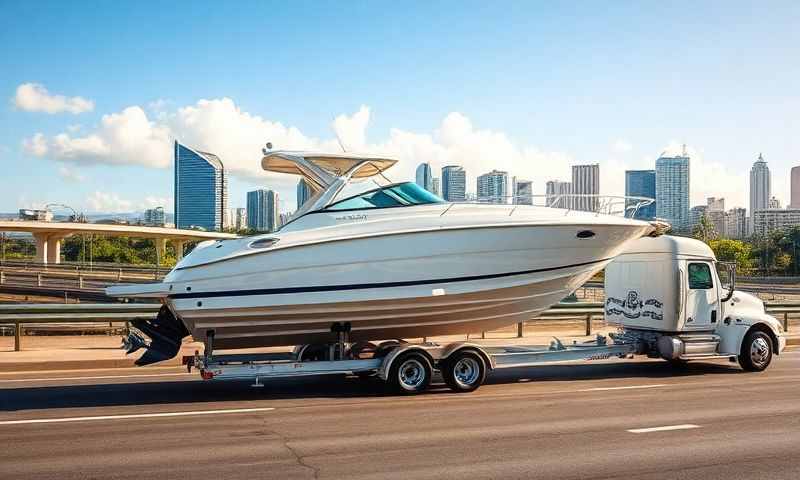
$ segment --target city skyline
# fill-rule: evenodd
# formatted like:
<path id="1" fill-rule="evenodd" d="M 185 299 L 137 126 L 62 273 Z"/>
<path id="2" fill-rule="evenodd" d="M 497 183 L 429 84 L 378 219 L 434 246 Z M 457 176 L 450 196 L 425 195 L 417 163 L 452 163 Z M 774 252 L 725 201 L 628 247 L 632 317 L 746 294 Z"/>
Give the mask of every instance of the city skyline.
<path id="1" fill-rule="evenodd" d="M 795 85 L 800 66 L 785 59 L 795 57 L 797 4 L 781 1 L 759 12 L 757 22 L 745 5 L 692 5 L 692 21 L 676 24 L 673 36 L 652 35 L 663 27 L 663 20 L 684 10 L 688 4 L 653 5 L 644 10 L 623 4 L 582 8 L 567 4 L 540 4 L 512 9 L 496 4 L 457 9 L 428 4 L 382 16 L 379 5 L 320 6 L 310 24 L 328 43 L 321 45 L 289 27 L 301 8 L 293 5 L 246 5 L 234 10 L 205 2 L 203 9 L 159 8 L 158 18 L 147 16 L 152 4 L 74 6 L 68 9 L 57 3 L 21 2 L 6 5 L 0 31 L 8 48 L 0 60 L 5 75 L 0 80 L 0 160 L 11 179 L 0 197 L 0 212 L 61 202 L 88 213 L 141 211 L 159 205 L 171 210 L 170 145 L 174 139 L 223 157 L 229 171 L 231 207 L 244 207 L 245 192 L 265 186 L 280 192 L 283 211 L 292 210 L 296 178 L 260 171 L 260 147 L 269 140 L 278 148 L 341 151 L 337 136 L 348 151 L 381 151 L 402 161 L 387 174 L 396 182 L 413 178 L 413 169 L 424 160 L 435 168 L 460 162 L 468 173 L 466 184 L 472 190 L 477 175 L 494 168 L 534 180 L 533 191 L 544 192 L 547 178 L 569 179 L 571 164 L 600 163 L 600 194 L 623 195 L 625 170 L 650 168 L 658 153 L 673 145 L 692 144 L 692 204 L 700 204 L 706 196 L 724 196 L 730 205 L 747 207 L 747 175 L 754 155 L 763 150 L 773 172 L 773 194 L 789 205 L 789 170 L 800 162 L 796 112 L 800 107 Z M 259 37 L 265 16 L 270 18 L 275 35 L 286 40 L 280 46 Z M 441 29 L 418 18 L 448 18 L 448 45 L 439 43 Z M 342 32 L 333 27 L 344 21 L 360 23 L 359 32 Z M 620 29 L 615 23 L 621 13 L 634 16 L 630 28 Z M 516 76 L 498 75 L 509 64 L 520 65 Z M 31 39 L 28 24 L 49 34 Z M 410 38 L 402 26 L 416 24 L 420 30 Z M 491 35 L 490 25 L 504 24 L 503 35 Z M 48 182 L 46 191 L 29 189 L 37 182 Z M 354 64 L 366 75 L 348 77 Z M 129 28 L 142 23 L 138 18 L 148 18 L 147 28 Z M 208 43 L 208 31 L 216 32 L 217 41 Z M 310 72 L 326 70 L 326 81 Z M 673 69 L 664 58 L 680 59 Z M 212 79 L 199 73 L 218 72 Z M 707 28 L 725 24 L 736 28 Z"/>

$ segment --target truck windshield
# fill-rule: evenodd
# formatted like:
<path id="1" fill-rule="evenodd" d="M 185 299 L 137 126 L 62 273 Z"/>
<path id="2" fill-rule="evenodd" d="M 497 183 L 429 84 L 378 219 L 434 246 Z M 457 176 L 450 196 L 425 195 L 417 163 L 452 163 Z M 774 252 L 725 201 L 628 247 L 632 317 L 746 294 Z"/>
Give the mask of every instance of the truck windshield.
<path id="1" fill-rule="evenodd" d="M 332 211 L 410 206 L 427 204 L 444 203 L 444 200 L 422 188 L 413 182 L 405 182 L 371 190 L 361 194 L 341 200 L 328 206 L 325 210 Z"/>

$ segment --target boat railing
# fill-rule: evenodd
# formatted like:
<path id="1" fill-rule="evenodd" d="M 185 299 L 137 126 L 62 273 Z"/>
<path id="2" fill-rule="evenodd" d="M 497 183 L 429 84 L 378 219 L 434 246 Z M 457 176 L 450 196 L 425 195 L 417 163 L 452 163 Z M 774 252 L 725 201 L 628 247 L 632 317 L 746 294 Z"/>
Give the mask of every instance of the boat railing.
<path id="1" fill-rule="evenodd" d="M 472 195 L 468 196 L 462 201 L 456 201 L 455 203 L 508 205 L 512 207 L 526 205 L 561 209 L 565 210 L 565 214 L 574 211 L 591 212 L 596 214 L 622 216 L 629 218 L 639 218 L 637 215 L 642 208 L 654 203 L 654 199 L 645 197 L 590 194 L 553 194 L 549 195 L 485 196 L 478 196 Z M 513 214 L 515 207 L 509 215 Z"/>

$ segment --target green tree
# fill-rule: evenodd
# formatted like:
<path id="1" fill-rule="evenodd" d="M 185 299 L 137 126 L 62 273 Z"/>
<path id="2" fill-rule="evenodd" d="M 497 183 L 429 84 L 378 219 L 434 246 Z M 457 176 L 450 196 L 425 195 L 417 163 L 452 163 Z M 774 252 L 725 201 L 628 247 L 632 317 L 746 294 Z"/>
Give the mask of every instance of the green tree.
<path id="1" fill-rule="evenodd" d="M 751 244 L 740 240 L 724 239 L 712 240 L 709 244 L 710 248 L 714 251 L 715 255 L 719 261 L 735 262 L 737 267 L 737 271 L 744 274 L 750 273 L 753 269 L 755 265 L 755 259 L 753 256 L 753 248 Z"/>
<path id="2" fill-rule="evenodd" d="M 692 233 L 692 237 L 708 244 L 711 240 L 717 239 L 718 235 L 713 224 L 704 212 L 700 218 L 698 224 L 694 226 Z"/>

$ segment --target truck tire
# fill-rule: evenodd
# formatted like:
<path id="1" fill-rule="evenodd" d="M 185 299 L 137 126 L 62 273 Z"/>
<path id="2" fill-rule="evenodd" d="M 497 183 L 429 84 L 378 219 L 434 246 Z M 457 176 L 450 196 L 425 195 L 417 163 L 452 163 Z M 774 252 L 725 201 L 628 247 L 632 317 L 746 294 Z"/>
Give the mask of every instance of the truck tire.
<path id="1" fill-rule="evenodd" d="M 486 376 L 486 366 L 482 357 L 478 354 L 469 350 L 462 350 L 451 355 L 441 367 L 441 372 L 446 385 L 455 392 L 460 393 L 472 392 L 480 387 L 484 381 Z"/>
<path id="2" fill-rule="evenodd" d="M 430 362 L 426 356 L 417 352 L 405 352 L 394 359 L 390 368 L 388 382 L 395 392 L 403 394 L 417 394 L 425 390 L 430 384 L 432 376 L 432 367 Z"/>
<path id="3" fill-rule="evenodd" d="M 740 366 L 746 371 L 752 371 L 757 372 L 765 370 L 769 365 L 772 359 L 773 353 L 773 346 L 770 337 L 765 333 L 761 331 L 751 331 L 745 337 L 742 343 L 739 359 Z"/>

